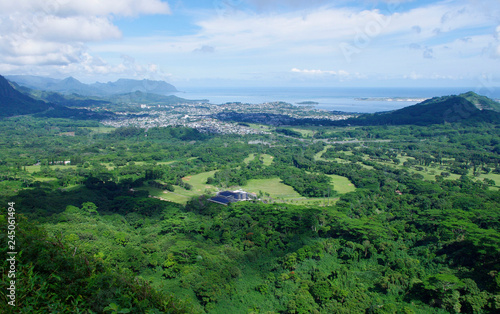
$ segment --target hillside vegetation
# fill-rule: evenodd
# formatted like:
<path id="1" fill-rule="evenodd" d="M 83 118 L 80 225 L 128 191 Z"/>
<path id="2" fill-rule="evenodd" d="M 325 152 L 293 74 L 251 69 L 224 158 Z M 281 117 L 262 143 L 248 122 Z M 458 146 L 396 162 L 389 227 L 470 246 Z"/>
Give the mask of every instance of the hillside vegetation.
<path id="1" fill-rule="evenodd" d="M 1 258 L 0 313 L 411 313 L 496 313 L 500 312 L 500 127 L 493 122 L 495 104 L 469 93 L 464 95 L 436 98 L 401 111 L 361 118 L 367 121 L 386 116 L 413 116 L 415 122 L 427 118 L 425 125 L 305 126 L 292 119 L 294 126 L 267 126 L 258 134 L 214 134 L 186 127 L 104 127 L 99 121 L 40 117 L 33 115 L 4 117 L 0 122 L 0 249 L 5 257 L 15 250 L 15 278 L 11 278 L 12 263 L 6 258 Z M 256 200 L 220 205 L 210 201 L 217 191 L 240 189 L 256 193 Z M 449 117 L 470 113 L 468 117 L 451 121 L 428 119 L 455 106 L 460 106 Z M 21 97 L 8 85 L 2 98 Z M 7 302 L 15 284 L 15 308 Z M 276 115 L 273 123 L 284 122 Z"/>
<path id="2" fill-rule="evenodd" d="M 460 122 L 477 123 L 483 122 L 500 123 L 500 103 L 492 100 L 484 96 L 480 96 L 473 92 L 469 92 L 464 94 L 448 96 L 436 97 L 424 101 L 418 104 L 406 107 L 395 111 L 370 115 L 366 115 L 356 119 L 349 119 L 344 122 L 337 123 L 340 125 L 426 125 Z"/>

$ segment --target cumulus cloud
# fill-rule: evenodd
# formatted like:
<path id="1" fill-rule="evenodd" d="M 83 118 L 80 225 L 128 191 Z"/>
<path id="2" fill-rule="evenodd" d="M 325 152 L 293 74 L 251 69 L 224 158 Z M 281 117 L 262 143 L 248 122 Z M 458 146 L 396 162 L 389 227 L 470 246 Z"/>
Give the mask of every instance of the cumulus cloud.
<path id="1" fill-rule="evenodd" d="M 490 26 L 491 22 L 484 18 L 484 14 L 469 5 L 465 11 L 463 4 L 438 2 L 438 3 L 419 7 L 409 10 L 379 9 L 363 10 L 353 7 L 333 7 L 327 5 L 306 10 L 276 12 L 265 14 L 239 10 L 227 15 L 219 15 L 201 20 L 196 23 L 201 29 L 197 35 L 210 45 L 217 46 L 219 51 L 230 50 L 234 51 L 274 47 L 279 46 L 286 50 L 297 49 L 297 47 L 317 47 L 319 42 L 334 46 L 340 51 L 339 44 L 344 43 L 357 49 L 363 49 L 371 45 L 375 38 L 383 37 L 402 44 L 419 43 L 434 38 L 440 34 L 457 32 L 469 29 Z M 418 21 L 419 25 L 412 25 L 410 21 Z M 295 1 L 286 1 L 281 1 L 290 5 Z"/>
<path id="2" fill-rule="evenodd" d="M 136 63 L 113 61 L 120 64 L 112 66 L 92 54 L 119 55 L 125 51 L 143 60 L 164 60 L 184 75 L 198 75 L 202 71 L 212 76 L 214 64 L 228 76 L 232 73 L 283 73 L 296 79 L 300 73 L 304 78 L 317 77 L 328 79 L 332 76 L 355 78 L 359 71 L 375 77 L 383 73 L 414 69 L 424 72 L 421 65 L 470 71 L 455 65 L 461 60 L 474 61 L 478 68 L 486 68 L 480 57 L 499 55 L 500 25 L 494 34 L 490 31 L 498 25 L 498 19 L 493 24 L 483 3 L 491 3 L 491 7 L 498 7 L 498 0 L 438 1 L 412 5 L 411 9 L 395 0 L 369 0 L 377 4 L 360 10 L 360 5 L 350 5 L 348 1 L 313 0 L 308 2 L 297 0 L 214 0 L 215 10 L 202 10 L 192 15 L 190 32 L 168 35 L 164 32 L 124 38 L 114 22 L 118 17 L 170 13 L 170 8 L 164 0 L 126 0 L 120 1 L 90 0 L 86 1 L 66 0 L 2 0 L 0 4 L 0 69 L 11 69 L 13 65 L 32 64 L 63 65 L 65 70 L 72 68 L 115 73 L 149 70 L 148 66 L 139 67 Z M 341 46 L 344 42 L 349 47 L 353 62 L 347 62 Z M 211 58 L 215 63 L 207 65 L 201 54 L 214 52 Z M 310 65 L 309 69 L 291 68 L 299 64 Z M 321 70 L 321 63 L 336 70 Z M 465 37 L 471 37 L 468 41 L 460 40 Z M 488 33 L 479 35 L 486 28 Z M 339 67 L 349 72 L 340 72 Z M 188 66 L 194 69 L 189 72 Z"/>
<path id="3" fill-rule="evenodd" d="M 77 75 L 80 80 L 91 82 L 95 82 L 97 76 L 101 81 L 106 77 L 112 80 L 123 77 L 135 77 L 139 79 L 164 80 L 171 80 L 172 74 L 163 71 L 158 64 L 142 64 L 138 62 L 132 57 L 124 55 L 122 57 L 122 61 L 116 64 L 111 64 L 99 57 L 93 56 L 87 52 L 83 52 L 78 55 L 78 59 L 73 62 L 62 61 L 60 54 L 53 57 L 49 56 L 42 60 L 40 55 L 36 57 L 30 56 L 24 57 L 24 61 L 17 64 L 9 63 L 0 63 L 0 73 L 19 73 L 55 77 L 60 77 L 60 78 Z"/>
<path id="4" fill-rule="evenodd" d="M 135 16 L 145 14 L 170 14 L 170 9 L 167 3 L 159 0 L 123 0 L 119 1 L 91 0 L 84 1 L 70 0 L 1 0 L 0 5 L 0 64 L 4 64 L 1 68 L 23 67 L 23 65 L 38 66 L 68 66 L 75 63 L 81 63 L 81 69 L 103 69 L 102 60 L 96 63 L 96 58 L 89 55 L 86 44 L 90 42 L 97 42 L 122 38 L 122 34 L 118 27 L 112 23 L 114 16 Z"/>
<path id="5" fill-rule="evenodd" d="M 361 10 L 357 7 L 317 3 L 305 9 L 290 10 L 294 2 L 284 0 L 278 2 L 287 6 L 285 10 L 268 10 L 264 13 L 248 10 L 248 1 L 222 0 L 215 3 L 223 3 L 235 9 L 228 14 L 201 15 L 195 22 L 198 32 L 180 36 L 165 36 L 157 35 L 120 41 L 100 46 L 101 51 L 128 51 L 137 55 L 160 56 L 168 55 L 176 60 L 185 59 L 186 64 L 199 61 L 195 76 L 204 71 L 208 77 L 213 71 L 210 65 L 204 65 L 196 52 L 211 52 L 211 47 L 217 47 L 217 53 L 213 57 L 214 62 L 218 62 L 218 68 L 227 73 L 247 73 L 251 71 L 266 73 L 285 71 L 297 78 L 299 73 L 305 78 L 339 76 L 338 67 L 350 72 L 349 78 L 356 78 L 356 73 L 361 72 L 374 77 L 391 72 L 398 72 L 400 76 L 402 69 L 427 67 L 459 69 L 451 63 L 458 62 L 465 57 L 476 60 L 482 49 L 492 41 L 492 35 L 489 39 L 473 40 L 465 43 L 459 39 L 466 36 L 475 38 L 469 30 L 491 29 L 492 22 L 485 17 L 484 12 L 467 2 L 443 1 L 418 5 L 411 9 L 401 6 L 391 10 L 391 6 L 387 5 L 387 10 L 379 1 L 376 9 Z M 347 61 L 342 47 L 344 43 L 350 50 L 352 62 Z M 292 67 L 298 64 L 311 64 L 311 68 Z M 335 71 L 322 69 L 321 64 L 331 66 Z M 261 1 L 262 6 L 272 6 Z M 387 64 L 395 65 L 387 68 Z M 446 50 L 445 46 L 453 47 Z"/>
<path id="6" fill-rule="evenodd" d="M 7 38 L 14 42 L 21 42 L 25 40 L 34 40 L 50 42 L 58 42 L 62 43 L 69 42 L 87 42 L 121 38 L 121 31 L 105 17 L 85 17 L 81 16 L 69 17 L 45 16 L 35 19 L 29 16 L 21 16 L 14 14 L 6 18 L 0 20 L 0 28 L 4 34 L 8 34 Z"/>
<path id="7" fill-rule="evenodd" d="M 98 15 L 103 16 L 107 15 L 128 16 L 135 16 L 143 14 L 171 14 L 169 5 L 165 2 L 158 0 L 122 0 L 118 1 L 96 0 L 88 0 L 84 1 L 74 0 L 3 0 L 0 3 L 0 12 L 7 14 L 18 12 L 28 12 L 52 15 L 69 16 L 93 16 Z"/>

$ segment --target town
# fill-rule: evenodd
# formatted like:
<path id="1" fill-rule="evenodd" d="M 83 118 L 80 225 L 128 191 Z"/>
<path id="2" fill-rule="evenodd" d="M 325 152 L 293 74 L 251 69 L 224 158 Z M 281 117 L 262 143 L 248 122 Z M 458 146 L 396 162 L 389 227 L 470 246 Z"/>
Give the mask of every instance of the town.
<path id="1" fill-rule="evenodd" d="M 222 121 L 218 116 L 225 113 L 248 114 L 256 113 L 278 115 L 282 117 L 295 119 L 338 120 L 343 120 L 354 116 L 353 114 L 345 113 L 333 113 L 325 110 L 315 109 L 310 106 L 297 106 L 283 102 L 271 102 L 259 104 L 251 104 L 235 102 L 218 105 L 207 103 L 182 103 L 173 105 L 155 104 L 142 104 L 138 105 L 126 104 L 122 104 L 122 109 L 116 113 L 122 117 L 115 119 L 102 121 L 103 124 L 114 127 L 120 127 L 133 126 L 146 129 L 156 127 L 177 126 L 181 126 L 193 128 L 205 133 L 232 134 L 246 135 L 247 134 L 263 134 L 268 132 L 256 126 L 252 126 L 246 123 L 239 123 L 228 121 Z"/>

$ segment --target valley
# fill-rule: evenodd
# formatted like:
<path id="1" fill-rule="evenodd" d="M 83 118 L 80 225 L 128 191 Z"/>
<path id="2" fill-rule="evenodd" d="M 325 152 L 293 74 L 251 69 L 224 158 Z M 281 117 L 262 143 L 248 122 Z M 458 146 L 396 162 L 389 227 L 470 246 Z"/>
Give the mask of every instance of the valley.
<path id="1" fill-rule="evenodd" d="M 160 112 L 165 117 L 190 114 L 183 120 L 196 119 L 230 127 L 228 133 L 184 123 L 154 124 L 159 115 L 157 105 L 119 104 L 101 106 L 114 115 L 99 119 L 40 116 L 39 106 L 32 114 L 14 115 L 0 119 L 0 200 L 2 230 L 7 230 L 7 204 L 15 203 L 17 219 L 16 245 L 19 249 L 17 291 L 19 309 L 62 312 L 205 313 L 451 313 L 496 313 L 500 308 L 500 223 L 500 131 L 495 108 L 485 109 L 455 121 L 431 120 L 427 123 L 379 125 L 382 114 L 350 117 L 283 103 L 214 105 L 179 104 Z M 256 194 L 256 199 L 222 205 L 209 201 L 219 191 L 241 190 Z M 409 117 L 425 109 L 417 106 L 415 111 L 395 112 Z M 9 237 L 2 231 L 0 236 L 5 254 Z M 451 98 L 444 98 L 440 106 L 446 112 Z M 2 276 L 7 277 L 7 260 L 2 260 Z M 471 110 L 466 102 L 468 95 L 459 102 Z M 211 106 L 216 110 L 196 115 Z M 256 132 L 238 132 L 243 128 Z M 0 289 L 6 291 L 5 279 Z"/>

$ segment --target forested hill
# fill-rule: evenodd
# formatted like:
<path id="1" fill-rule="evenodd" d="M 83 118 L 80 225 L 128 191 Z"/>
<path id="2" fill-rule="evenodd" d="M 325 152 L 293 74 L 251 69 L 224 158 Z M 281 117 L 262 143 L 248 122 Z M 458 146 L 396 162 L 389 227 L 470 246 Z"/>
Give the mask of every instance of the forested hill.
<path id="1" fill-rule="evenodd" d="M 487 97 L 479 95 L 473 92 L 469 92 L 458 95 L 436 97 L 424 101 L 415 105 L 406 107 L 395 111 L 368 115 L 357 118 L 349 119 L 344 121 L 345 124 L 356 125 L 427 125 L 449 123 L 461 121 L 464 122 L 491 122 L 496 123 L 500 122 L 500 103 L 497 102 Z"/>
<path id="2" fill-rule="evenodd" d="M 104 114 L 82 109 L 71 109 L 59 104 L 50 103 L 35 99 L 15 89 L 4 77 L 0 75 L 0 117 L 10 117 L 20 115 L 24 115 L 35 114 L 39 116 L 57 118 L 68 118 L 82 120 L 93 119 L 97 120 L 113 116 L 113 114 L 109 113 Z"/>
<path id="3" fill-rule="evenodd" d="M 48 110 L 51 106 L 43 101 L 39 101 L 35 100 L 28 96 L 21 93 L 14 89 L 6 79 L 2 76 L 0 76 L 0 117 L 5 117 L 9 116 L 29 114 L 42 112 Z"/>

